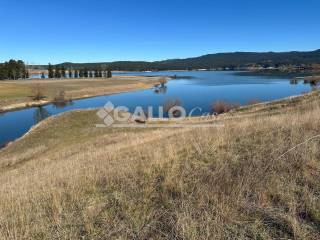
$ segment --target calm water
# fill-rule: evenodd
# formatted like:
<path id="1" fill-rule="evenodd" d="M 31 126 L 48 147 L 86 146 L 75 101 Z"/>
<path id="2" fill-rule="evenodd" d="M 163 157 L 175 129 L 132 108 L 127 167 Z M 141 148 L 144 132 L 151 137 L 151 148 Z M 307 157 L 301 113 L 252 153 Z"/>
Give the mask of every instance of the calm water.
<path id="1" fill-rule="evenodd" d="M 33 108 L 0 114 L 0 146 L 7 142 L 18 138 L 25 134 L 33 125 L 48 117 L 59 113 L 76 109 L 97 108 L 104 106 L 109 100 L 116 106 L 127 106 L 132 112 L 136 106 L 152 106 L 155 108 L 162 106 L 167 99 L 172 99 L 179 98 L 188 112 L 195 107 L 200 107 L 203 112 L 210 112 L 210 107 L 213 102 L 219 100 L 223 100 L 236 103 L 244 104 L 253 99 L 257 99 L 261 101 L 268 101 L 282 98 L 293 95 L 298 95 L 304 92 L 310 91 L 311 87 L 300 82 L 295 85 L 291 85 L 289 79 L 251 76 L 240 76 L 236 75 L 232 72 L 215 72 L 205 71 L 203 72 L 166 72 L 144 73 L 123 73 L 117 75 L 146 75 L 150 76 L 159 75 L 178 75 L 179 79 L 168 82 L 166 88 L 145 90 L 128 93 L 124 93 L 108 96 L 96 97 L 88 99 L 78 100 L 67 106 L 59 108 L 53 105 L 49 105 L 38 108 Z M 189 78 L 182 78 L 187 75 Z"/>

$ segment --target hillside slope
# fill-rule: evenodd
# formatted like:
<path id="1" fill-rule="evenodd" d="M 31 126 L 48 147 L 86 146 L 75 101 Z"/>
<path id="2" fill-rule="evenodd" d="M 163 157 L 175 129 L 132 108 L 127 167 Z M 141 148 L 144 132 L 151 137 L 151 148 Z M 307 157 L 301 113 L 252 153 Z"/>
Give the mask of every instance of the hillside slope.
<path id="1" fill-rule="evenodd" d="M 134 129 L 94 128 L 98 120 L 94 110 L 70 112 L 47 120 L 39 125 L 26 136 L 0 152 L 0 239 L 227 239 L 320 239 L 320 136 L 320 115 L 319 92 L 308 95 L 272 103 L 255 105 L 217 117 L 214 121 L 223 122 L 225 127 L 193 129 Z"/>
<path id="2" fill-rule="evenodd" d="M 87 68 L 92 69 L 102 67 L 106 68 L 109 67 L 114 70 L 129 71 L 158 70 L 175 70 L 198 69 L 227 68 L 226 67 L 232 68 L 237 67 L 246 67 L 249 65 L 258 64 L 272 66 L 280 65 L 313 64 L 320 64 L 320 49 L 315 51 L 297 52 L 299 51 L 285 52 L 242 52 L 222 53 L 210 54 L 197 57 L 182 59 L 172 59 L 168 60 L 151 62 L 141 61 L 121 61 L 113 62 L 91 63 L 64 63 L 60 64 L 67 68 Z"/>

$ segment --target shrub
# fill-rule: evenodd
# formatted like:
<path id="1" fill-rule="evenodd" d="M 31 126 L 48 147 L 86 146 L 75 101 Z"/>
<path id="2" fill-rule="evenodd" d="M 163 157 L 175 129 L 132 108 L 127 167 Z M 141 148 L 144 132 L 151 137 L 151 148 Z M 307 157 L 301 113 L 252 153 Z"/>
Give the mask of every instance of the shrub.
<path id="1" fill-rule="evenodd" d="M 38 83 L 34 85 L 31 88 L 32 95 L 32 99 L 38 101 L 43 99 L 46 98 L 45 93 L 45 87 L 42 85 Z"/>
<path id="2" fill-rule="evenodd" d="M 261 102 L 257 99 L 252 99 L 248 101 L 248 105 L 254 105 L 259 103 Z"/>
<path id="3" fill-rule="evenodd" d="M 165 77 L 161 77 L 159 81 L 162 88 L 163 87 L 164 87 L 167 82 L 167 79 Z"/>
<path id="4" fill-rule="evenodd" d="M 66 94 L 64 90 L 59 90 L 54 98 L 54 102 L 53 102 L 56 107 L 62 107 L 66 106 L 70 101 L 71 103 L 70 99 L 68 99 L 66 98 Z"/>
<path id="5" fill-rule="evenodd" d="M 169 113 L 170 110 L 174 107 L 178 106 L 182 106 L 182 101 L 179 99 L 170 99 L 168 100 L 164 103 L 163 108 L 165 113 Z M 179 113 L 179 111 L 174 111 L 173 114 L 176 117 L 178 117 Z"/>
<path id="6" fill-rule="evenodd" d="M 59 90 L 56 95 L 54 99 L 54 102 L 64 102 L 68 101 L 66 99 L 66 94 L 64 90 Z"/>
<path id="7" fill-rule="evenodd" d="M 212 111 L 215 113 L 220 114 L 228 112 L 239 107 L 241 105 L 237 103 L 230 103 L 223 101 L 218 101 L 216 102 L 212 105 Z"/>

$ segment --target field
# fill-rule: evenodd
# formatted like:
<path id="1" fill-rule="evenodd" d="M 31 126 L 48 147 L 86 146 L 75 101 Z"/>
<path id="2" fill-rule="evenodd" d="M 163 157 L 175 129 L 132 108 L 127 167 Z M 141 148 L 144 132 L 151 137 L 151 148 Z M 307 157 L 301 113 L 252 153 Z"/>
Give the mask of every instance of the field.
<path id="1" fill-rule="evenodd" d="M 33 106 L 42 105 L 46 104 L 52 101 L 58 93 L 60 91 L 66 91 L 66 97 L 72 99 L 76 99 L 109 94 L 150 88 L 159 82 L 159 77 L 152 77 L 116 76 L 109 79 L 105 78 L 75 79 L 44 79 L 23 81 L 21 80 L 0 81 L 0 112 Z M 36 86 L 40 86 L 43 90 L 45 98 L 40 101 L 33 101 L 33 90 Z"/>
<path id="2" fill-rule="evenodd" d="M 320 239 L 320 116 L 319 91 L 303 96 L 270 103 L 253 105 L 217 117 L 211 121 L 223 122 L 225 127 L 207 128 L 158 129 L 154 128 L 136 129 L 95 128 L 95 124 L 100 122 L 94 110 L 69 112 L 42 122 L 29 133 L 0 152 L 0 239 L 226 239 Z M 185 120 L 186 125 L 200 119 Z"/>

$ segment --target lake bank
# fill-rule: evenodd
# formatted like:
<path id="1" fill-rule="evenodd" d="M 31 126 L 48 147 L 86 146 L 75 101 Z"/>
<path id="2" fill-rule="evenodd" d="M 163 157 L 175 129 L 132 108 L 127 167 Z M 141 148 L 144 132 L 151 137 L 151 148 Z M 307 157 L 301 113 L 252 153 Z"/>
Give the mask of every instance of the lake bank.
<path id="1" fill-rule="evenodd" d="M 6 239 L 13 234 L 18 238 L 40 238 L 51 239 L 61 235 L 79 239 L 85 235 L 88 239 L 109 236 L 110 231 L 115 238 L 126 238 L 128 233 L 135 235 L 139 226 L 139 239 L 157 238 L 160 227 L 162 233 L 168 235 L 175 231 L 176 235 L 197 239 L 203 237 L 203 223 L 208 224 L 206 235 L 221 238 L 259 238 L 262 234 L 265 239 L 295 237 L 305 239 L 307 235 L 317 240 L 320 234 L 318 229 L 319 217 L 319 140 L 305 142 L 319 133 L 319 94 L 316 92 L 275 104 L 260 104 L 259 110 L 256 105 L 217 117 L 224 122 L 225 128 L 191 129 L 131 129 L 95 128 L 98 118 L 95 110 L 73 111 L 45 120 L 26 136 L 0 151 L 0 210 L 3 224 L 0 228 L 0 236 Z M 192 226 L 192 233 L 185 231 L 185 226 Z M 295 150 L 287 151 L 303 142 Z M 305 212 L 309 214 L 306 222 Z M 23 229 L 16 233 L 16 228 Z"/>
<path id="2" fill-rule="evenodd" d="M 234 72 L 215 72 L 202 71 L 197 72 L 178 72 L 144 73 L 133 73 L 136 77 L 124 75 L 116 76 L 112 79 L 86 80 L 87 79 L 46 80 L 48 86 L 48 94 L 53 99 L 59 90 L 65 90 L 67 94 L 65 98 L 70 98 L 74 99 L 78 96 L 83 97 L 91 94 L 98 95 L 100 92 L 102 96 L 91 97 L 72 101 L 61 104 L 52 104 L 45 102 L 41 103 L 43 106 L 30 107 L 23 109 L 0 114 L 0 126 L 4 126 L 1 131 L 0 138 L 0 145 L 4 145 L 21 137 L 33 126 L 50 116 L 74 110 L 89 109 L 97 109 L 103 107 L 107 102 L 111 102 L 116 106 L 123 106 L 127 107 L 129 112 L 133 113 L 138 106 L 144 109 L 151 107 L 153 108 L 153 117 L 158 117 L 158 113 L 157 109 L 164 106 L 168 100 L 173 100 L 178 99 L 181 103 L 185 110 L 189 113 L 194 109 L 192 116 L 199 116 L 205 113 L 211 113 L 213 104 L 217 101 L 222 101 L 239 105 L 246 105 L 253 102 L 266 102 L 297 95 L 311 91 L 311 87 L 300 82 L 294 85 L 290 84 L 290 79 L 284 79 L 260 77 L 246 77 L 234 75 Z M 16 99 L 17 92 L 21 91 L 21 96 L 18 100 L 22 102 L 30 101 L 30 88 L 26 87 L 38 82 L 38 80 L 28 80 L 12 85 L 8 88 L 0 88 L 1 97 L 3 97 L 3 89 L 11 91 L 11 98 Z M 180 80 L 170 81 L 163 87 L 152 87 L 159 83 L 159 77 L 175 76 Z M 140 79 L 140 81 L 132 80 L 134 79 Z M 106 92 L 111 92 L 107 96 Z"/>
<path id="3" fill-rule="evenodd" d="M 75 100 L 89 98 L 93 97 L 133 91 L 147 89 L 151 88 L 159 83 L 161 77 L 131 76 L 116 76 L 112 78 L 96 78 L 84 79 L 80 78 L 74 79 L 45 79 L 22 81 L 23 80 L 7 81 L 0 81 L 0 113 L 2 113 L 22 109 L 47 105 L 54 102 L 54 99 L 59 91 L 64 91 L 66 94 L 66 99 L 71 100 Z M 32 88 L 40 84 L 43 88 L 42 92 L 47 98 L 37 101 L 32 100 Z"/>
<path id="4" fill-rule="evenodd" d="M 223 114 L 207 116 L 196 116 L 188 117 L 182 120 L 168 119 L 169 121 L 165 119 L 151 118 L 146 121 L 145 124 L 156 124 L 157 122 L 161 124 L 165 123 L 174 124 L 189 124 L 191 128 L 193 124 L 200 124 L 205 122 L 209 124 L 214 122 L 218 123 L 220 121 L 227 121 L 231 119 L 242 118 L 249 118 L 259 116 L 272 115 L 281 113 L 283 109 L 289 110 L 294 108 L 298 108 L 302 106 L 315 101 L 320 97 L 319 91 L 315 91 L 296 96 L 292 96 L 277 100 L 258 103 L 241 106 L 234 109 L 229 112 Z M 35 131 L 40 128 L 49 128 L 53 122 L 58 123 L 57 119 L 64 119 L 63 122 L 73 122 L 78 120 L 76 119 L 83 119 L 88 118 L 94 125 L 103 123 L 97 116 L 97 109 L 78 109 L 59 113 L 59 114 L 48 117 L 48 119 L 44 119 L 33 126 L 29 130 L 16 140 L 8 142 L 10 145 L 17 142 L 21 142 L 24 138 Z M 137 126 L 137 129 L 141 127 L 141 123 L 136 122 Z M 73 135 L 78 133 L 72 129 Z M 75 120 L 70 121 L 71 115 Z M 4 146 L 0 147 L 0 153 Z"/>

